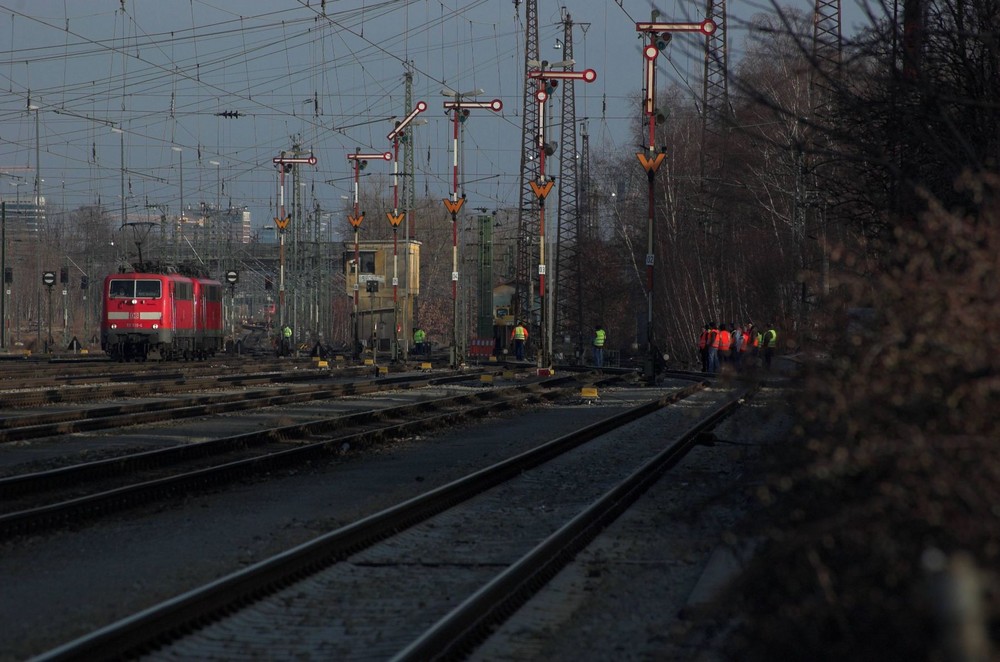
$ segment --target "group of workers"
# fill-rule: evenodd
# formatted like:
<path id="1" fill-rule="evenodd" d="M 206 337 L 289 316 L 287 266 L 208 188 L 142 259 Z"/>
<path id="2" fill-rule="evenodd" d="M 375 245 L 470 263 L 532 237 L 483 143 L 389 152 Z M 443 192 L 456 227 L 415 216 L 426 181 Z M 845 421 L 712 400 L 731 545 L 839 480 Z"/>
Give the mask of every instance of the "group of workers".
<path id="1" fill-rule="evenodd" d="M 713 374 L 720 372 L 724 364 L 730 365 L 737 371 L 742 370 L 750 357 L 754 360 L 761 356 L 763 367 L 770 370 L 777 341 L 777 332 L 769 322 L 764 331 L 758 331 L 752 322 L 744 326 L 737 323 L 728 325 L 706 322 L 699 336 L 698 345 L 702 372 Z"/>
<path id="2" fill-rule="evenodd" d="M 510 338 L 512 342 L 516 360 L 521 361 L 525 360 L 525 349 L 529 334 L 527 327 L 519 320 L 511 331 Z M 603 366 L 603 353 L 607 337 L 607 333 L 599 323 L 595 328 L 592 342 L 593 350 L 594 365 L 599 368 Z M 426 334 L 420 327 L 416 327 L 413 332 L 414 354 L 422 354 L 427 353 Z"/>
<path id="3" fill-rule="evenodd" d="M 766 330 L 758 331 L 752 322 L 742 325 L 735 323 L 729 325 L 706 322 L 699 336 L 698 345 L 702 372 L 713 374 L 720 372 L 723 365 L 730 365 L 737 371 L 741 370 L 751 357 L 755 361 L 759 356 L 765 369 L 770 369 L 777 343 L 777 333 L 772 324 L 766 325 Z M 519 320 L 510 333 L 516 360 L 523 361 L 525 357 L 525 348 L 528 338 L 528 330 Z M 594 365 L 599 368 L 603 367 L 603 356 L 607 333 L 599 323 L 595 327 L 592 341 Z M 418 326 L 413 331 L 414 355 L 429 354 L 425 331 Z M 290 353 L 292 329 L 286 324 L 281 328 L 279 353 L 286 356 Z"/>
<path id="4" fill-rule="evenodd" d="M 601 324 L 595 325 L 594 336 L 592 340 L 594 365 L 599 368 L 603 367 L 603 357 L 605 342 L 606 344 L 607 334 Z M 516 360 L 523 361 L 524 357 L 525 344 L 528 338 L 528 330 L 519 320 L 511 332 L 511 340 L 513 341 Z"/>

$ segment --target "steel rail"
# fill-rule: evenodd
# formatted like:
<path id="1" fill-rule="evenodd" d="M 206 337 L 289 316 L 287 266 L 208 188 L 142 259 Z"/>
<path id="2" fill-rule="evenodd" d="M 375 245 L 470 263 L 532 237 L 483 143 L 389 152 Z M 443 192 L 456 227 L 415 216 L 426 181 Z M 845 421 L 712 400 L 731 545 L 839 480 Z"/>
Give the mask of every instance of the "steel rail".
<path id="1" fill-rule="evenodd" d="M 489 636 L 495 627 L 504 621 L 534 595 L 564 567 L 604 529 L 645 493 L 667 470 L 675 465 L 699 443 L 700 437 L 734 412 L 742 403 L 746 393 L 741 393 L 715 409 L 706 419 L 692 425 L 672 444 L 651 459 L 586 509 L 571 520 L 427 630 L 424 634 L 393 658 L 393 662 L 462 659 Z"/>
<path id="2" fill-rule="evenodd" d="M 251 475 L 337 453 L 345 442 L 359 446 L 377 439 L 396 437 L 413 432 L 441 426 L 509 407 L 512 400 L 539 397 L 539 392 L 566 378 L 556 378 L 545 383 L 539 382 L 511 387 L 506 401 L 498 390 L 464 394 L 369 412 L 368 416 L 385 417 L 406 412 L 415 415 L 426 409 L 448 406 L 463 406 L 462 410 L 434 414 L 369 430 L 319 439 L 292 448 L 161 478 L 124 486 L 43 506 L 0 515 L 0 539 L 44 530 L 70 520 L 77 521 L 115 512 L 160 498 L 178 495 L 233 481 Z M 181 447 L 164 449 L 45 472 L 45 479 L 69 482 L 70 478 L 106 477 L 105 472 L 120 475 L 139 469 L 142 463 L 156 462 L 158 467 L 168 460 L 175 462 L 197 453 L 224 452 L 228 449 L 243 448 L 253 444 L 328 434 L 343 426 L 345 417 L 335 417 Z M 9 480 L 8 488 L 26 490 L 24 483 L 38 475 L 30 475 Z"/>
<path id="3" fill-rule="evenodd" d="M 138 656 L 271 594 L 386 538 L 427 519 L 586 442 L 701 390 L 703 384 L 694 384 L 578 430 L 377 513 L 197 589 L 188 592 L 56 648 L 36 658 L 37 662 L 102 659 Z"/>
<path id="4" fill-rule="evenodd" d="M 238 411 L 255 408 L 374 392 L 390 388 L 401 388 L 408 384 L 416 385 L 468 380 L 469 374 L 441 377 L 410 374 L 378 379 L 369 379 L 361 382 L 312 384 L 304 386 L 285 386 L 279 389 L 223 394 L 218 393 L 193 395 L 183 398 L 155 401 L 131 402 L 84 409 L 0 418 L 0 444 L 15 441 L 132 425 L 153 423 L 177 418 Z M 280 383 L 293 380 L 273 377 L 259 380 L 244 381 L 238 378 L 230 379 L 229 386 L 259 386 L 270 383 Z M 179 390 L 188 391 L 197 384 L 183 383 L 160 389 L 155 394 Z M 134 392 L 116 391 L 115 396 L 137 398 Z M 205 384 L 216 388 L 220 385 L 216 380 Z M 315 381 L 316 377 L 303 376 L 303 380 Z"/>

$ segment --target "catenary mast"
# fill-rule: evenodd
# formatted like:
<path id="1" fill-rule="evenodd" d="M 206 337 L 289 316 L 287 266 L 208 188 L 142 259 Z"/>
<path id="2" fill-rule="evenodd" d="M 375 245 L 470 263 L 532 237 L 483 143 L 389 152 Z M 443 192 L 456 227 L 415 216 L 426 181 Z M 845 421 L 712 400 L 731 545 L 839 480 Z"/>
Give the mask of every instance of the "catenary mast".
<path id="1" fill-rule="evenodd" d="M 560 141 L 561 146 L 559 172 L 554 291 L 552 297 L 555 308 L 555 346 L 560 346 L 567 337 L 570 341 L 573 354 L 577 360 L 582 360 L 585 345 L 583 315 L 582 289 L 578 250 L 581 219 L 578 184 L 579 164 L 576 134 L 575 80 L 567 79 L 563 83 Z M 564 62 L 573 62 L 573 21 L 564 8 L 563 24 L 564 28 L 563 45 Z M 572 358 L 568 353 L 564 360 Z"/>
<path id="2" fill-rule="evenodd" d="M 725 139 L 730 117 L 730 108 L 728 92 L 727 8 L 725 0 L 707 0 L 706 19 L 712 21 L 717 29 L 706 37 L 703 85 L 702 144 L 700 165 L 702 182 L 704 186 L 706 177 L 711 177 L 715 168 L 721 168 L 726 148 Z"/>
<path id="3" fill-rule="evenodd" d="M 534 322 L 533 311 L 535 295 L 534 287 L 535 277 L 531 269 L 539 263 L 534 243 L 536 235 L 535 228 L 537 217 L 537 198 L 531 186 L 539 177 L 539 161 L 535 157 L 538 148 L 536 142 L 539 118 L 539 109 L 534 97 L 536 82 L 528 77 L 529 70 L 535 67 L 528 64 L 539 60 L 537 0 L 523 0 L 525 7 L 525 56 L 523 82 L 522 113 L 523 118 L 520 163 L 520 191 L 516 231 L 514 315 L 530 325 Z M 521 0 L 514 0 L 515 10 L 522 4 Z"/>

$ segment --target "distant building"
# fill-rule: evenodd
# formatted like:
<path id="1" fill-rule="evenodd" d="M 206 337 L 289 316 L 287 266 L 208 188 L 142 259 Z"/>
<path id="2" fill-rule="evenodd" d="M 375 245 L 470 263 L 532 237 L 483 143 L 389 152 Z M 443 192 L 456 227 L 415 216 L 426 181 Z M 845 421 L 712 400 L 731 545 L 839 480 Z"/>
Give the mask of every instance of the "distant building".
<path id="1" fill-rule="evenodd" d="M 217 209 L 212 205 L 202 203 L 199 208 L 190 207 L 179 217 L 174 218 L 174 227 L 179 237 L 199 248 L 209 245 L 212 254 L 229 250 L 233 245 L 251 243 L 251 212 L 246 208 L 237 208 Z"/>
<path id="2" fill-rule="evenodd" d="M 285 232 L 285 243 L 290 245 L 298 241 L 326 243 L 339 240 L 334 229 L 340 216 L 330 212 L 322 212 L 315 216 L 310 212 L 305 220 L 296 225 L 289 225 Z M 275 244 L 279 243 L 278 229 L 275 223 L 269 222 L 256 230 L 256 242 L 264 244 Z"/>
<path id="3" fill-rule="evenodd" d="M 12 200 L 8 197 L 0 198 L 5 205 L 6 213 L 6 234 L 8 239 L 35 238 L 46 227 L 46 200 L 44 196 L 39 196 L 37 200 L 33 197 L 27 199 L 23 197 Z"/>
<path id="4" fill-rule="evenodd" d="M 252 236 L 252 220 L 251 213 L 248 208 L 244 207 L 242 211 L 241 218 L 242 226 L 241 243 L 250 243 Z"/>
<path id="5" fill-rule="evenodd" d="M 278 235 L 276 225 L 270 224 L 260 229 L 258 236 L 259 243 L 266 244 L 278 244 Z"/>

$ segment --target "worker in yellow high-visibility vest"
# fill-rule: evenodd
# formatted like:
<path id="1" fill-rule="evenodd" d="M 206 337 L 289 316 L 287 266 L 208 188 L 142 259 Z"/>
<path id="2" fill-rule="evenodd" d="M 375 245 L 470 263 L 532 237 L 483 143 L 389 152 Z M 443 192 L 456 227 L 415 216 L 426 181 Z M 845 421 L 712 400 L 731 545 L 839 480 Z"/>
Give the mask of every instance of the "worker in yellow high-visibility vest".
<path id="1" fill-rule="evenodd" d="M 522 361 L 524 360 L 525 343 L 526 343 L 528 336 L 528 331 L 520 321 L 518 321 L 511 334 L 511 338 L 514 342 L 515 356 L 517 360 Z"/>
<path id="2" fill-rule="evenodd" d="M 603 353 L 607 335 L 606 332 L 599 323 L 595 328 L 595 333 L 593 341 L 594 353 L 594 362 L 596 367 L 601 368 L 603 367 L 604 358 Z"/>
<path id="3" fill-rule="evenodd" d="M 426 338 L 426 333 L 423 329 L 419 327 L 413 331 L 414 350 L 414 354 L 419 355 L 424 354 L 424 346 Z"/>
<path id="4" fill-rule="evenodd" d="M 761 335 L 761 346 L 763 349 L 763 363 L 765 368 L 769 370 L 771 367 L 772 361 L 776 346 L 777 340 L 777 332 L 774 327 L 774 325 L 769 323 L 765 332 Z"/>
<path id="5" fill-rule="evenodd" d="M 282 327 L 281 340 L 281 355 L 286 356 L 291 353 L 292 333 L 292 328 L 287 324 Z"/>

